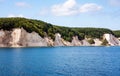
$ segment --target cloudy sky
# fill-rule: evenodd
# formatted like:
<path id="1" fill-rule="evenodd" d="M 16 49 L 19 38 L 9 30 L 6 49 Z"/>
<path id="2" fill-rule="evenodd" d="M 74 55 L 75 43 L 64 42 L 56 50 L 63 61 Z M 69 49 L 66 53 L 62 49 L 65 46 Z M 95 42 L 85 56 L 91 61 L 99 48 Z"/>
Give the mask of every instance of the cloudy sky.
<path id="1" fill-rule="evenodd" d="M 115 30 L 120 30 L 120 0 L 0 0 L 0 17 L 23 17 L 35 19 L 41 20 L 57 25 L 73 27 L 94 27 L 107 28 Z"/>

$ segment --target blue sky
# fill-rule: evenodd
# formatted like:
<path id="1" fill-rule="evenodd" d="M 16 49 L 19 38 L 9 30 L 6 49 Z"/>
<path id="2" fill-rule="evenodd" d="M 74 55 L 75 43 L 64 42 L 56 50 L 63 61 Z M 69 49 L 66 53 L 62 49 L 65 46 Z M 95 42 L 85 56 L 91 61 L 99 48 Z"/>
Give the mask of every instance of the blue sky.
<path id="1" fill-rule="evenodd" d="M 120 30 L 120 0 L 0 0 L 0 17 L 23 17 L 35 19 L 46 21 L 46 22 L 51 23 L 57 25 L 73 27 L 94 27 L 107 28 L 115 30 Z"/>

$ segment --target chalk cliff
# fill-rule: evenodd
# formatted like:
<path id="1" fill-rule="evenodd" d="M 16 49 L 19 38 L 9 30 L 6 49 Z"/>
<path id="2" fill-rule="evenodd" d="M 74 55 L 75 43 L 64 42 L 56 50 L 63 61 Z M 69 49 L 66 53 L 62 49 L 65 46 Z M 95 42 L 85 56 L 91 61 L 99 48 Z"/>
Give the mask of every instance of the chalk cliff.
<path id="1" fill-rule="evenodd" d="M 56 33 L 55 36 L 54 46 L 72 46 L 72 44 L 70 42 L 66 41 L 62 38 L 61 39 L 61 35 L 58 33 Z"/>
<path id="2" fill-rule="evenodd" d="M 42 46 L 47 46 L 47 42 L 44 38 L 40 37 L 37 33 L 34 32 L 30 33 L 26 32 L 24 29 L 17 28 L 15 29 L 11 30 L 13 31 L 5 31 L 1 30 L 0 33 L 0 47 L 27 47 Z"/>
<path id="3" fill-rule="evenodd" d="M 54 41 L 55 46 L 64 46 L 63 42 L 62 41 L 61 35 L 58 33 L 56 33 L 55 36 L 55 43 Z"/>
<path id="4" fill-rule="evenodd" d="M 99 40 L 101 39 L 96 39 L 98 38 L 94 39 L 95 44 L 92 46 L 101 46 L 102 42 L 102 41 Z"/>
<path id="5" fill-rule="evenodd" d="M 82 46 L 90 46 L 91 45 L 88 41 L 84 39 L 83 41 L 82 39 Z"/>
<path id="6" fill-rule="evenodd" d="M 81 46 L 82 45 L 80 39 L 79 41 L 78 36 L 74 36 L 72 42 L 72 46 Z"/>
<path id="7" fill-rule="evenodd" d="M 54 44 L 53 40 L 49 37 L 46 37 L 44 38 L 47 43 L 47 46 L 54 46 Z"/>
<path id="8" fill-rule="evenodd" d="M 104 38 L 107 40 L 108 44 L 112 46 L 116 46 L 120 45 L 120 43 L 119 39 L 114 36 L 111 34 L 104 34 Z"/>
<path id="9" fill-rule="evenodd" d="M 10 36 L 11 39 L 9 43 L 11 47 L 20 47 L 19 43 L 21 35 L 21 29 L 13 29 L 12 33 L 11 34 L 11 38 Z"/>
<path id="10" fill-rule="evenodd" d="M 47 41 L 43 38 L 40 36 L 39 35 L 39 34 L 35 32 L 29 33 L 27 32 L 23 29 L 21 29 L 21 38 L 19 39 L 20 41 L 20 45 L 23 46 L 33 47 L 36 46 L 47 46 Z"/>
<path id="11" fill-rule="evenodd" d="M 4 39 L 5 33 L 2 29 L 0 32 L 0 46 L 3 47 L 4 47 Z"/>
<path id="12" fill-rule="evenodd" d="M 86 39 L 82 40 L 80 40 L 79 41 L 78 36 L 74 36 L 71 42 L 64 40 L 59 33 L 56 33 L 55 36 L 55 40 L 54 40 L 49 37 L 42 38 L 38 33 L 34 32 L 29 33 L 25 30 L 22 28 L 15 28 L 12 30 L 8 31 L 4 30 L 0 30 L 0 47 L 37 47 L 46 46 L 44 47 L 51 46 L 101 46 L 102 43 L 103 42 L 98 39 L 93 39 L 95 43 L 96 44 L 90 44 Z M 106 39 L 108 43 L 108 45 L 114 46 L 119 45 L 120 45 L 120 43 L 119 39 L 114 36 L 111 34 L 105 34 L 103 35 L 104 39 Z"/>

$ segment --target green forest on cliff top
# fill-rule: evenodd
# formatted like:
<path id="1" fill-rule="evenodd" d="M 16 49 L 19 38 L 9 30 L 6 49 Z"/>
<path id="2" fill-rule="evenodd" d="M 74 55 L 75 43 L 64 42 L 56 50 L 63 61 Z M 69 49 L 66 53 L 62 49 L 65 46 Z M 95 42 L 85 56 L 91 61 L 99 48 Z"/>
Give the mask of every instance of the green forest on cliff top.
<path id="1" fill-rule="evenodd" d="M 17 18 L 0 18 L 0 29 L 7 30 L 12 30 L 14 28 L 23 28 L 28 32 L 30 33 L 34 31 L 38 33 L 40 36 L 44 37 L 48 36 L 52 38 L 53 39 L 55 39 L 55 33 L 60 33 L 63 39 L 68 40 L 66 41 L 71 41 L 73 36 L 79 36 L 77 37 L 81 40 L 85 38 L 85 37 L 90 38 L 102 38 L 103 34 L 107 33 L 112 34 L 118 37 L 120 37 L 120 31 L 113 31 L 109 29 L 103 28 L 76 28 L 66 27 L 53 25 L 49 23 L 44 22 L 39 20 L 28 19 L 24 18 L 20 18 L 16 17 Z"/>

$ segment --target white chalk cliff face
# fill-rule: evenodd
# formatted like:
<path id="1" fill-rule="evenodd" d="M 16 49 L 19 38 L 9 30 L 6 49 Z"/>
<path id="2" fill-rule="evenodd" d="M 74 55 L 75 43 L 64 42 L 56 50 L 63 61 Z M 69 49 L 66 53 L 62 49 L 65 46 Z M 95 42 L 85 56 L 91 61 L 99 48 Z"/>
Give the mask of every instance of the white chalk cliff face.
<path id="1" fill-rule="evenodd" d="M 81 43 L 77 36 L 73 37 L 73 38 L 72 42 L 64 41 L 66 40 L 62 39 L 60 34 L 58 33 L 54 35 L 56 36 L 55 37 L 54 46 L 80 46 L 81 44 Z"/>
<path id="2" fill-rule="evenodd" d="M 98 38 L 94 39 L 95 44 L 93 45 L 96 46 L 101 46 L 102 42 L 102 41 L 99 40 L 101 39 L 96 39 Z"/>
<path id="3" fill-rule="evenodd" d="M 78 36 L 74 36 L 76 37 L 73 37 L 72 44 L 72 46 L 81 46 L 82 45 L 80 39 L 79 41 Z"/>
<path id="4" fill-rule="evenodd" d="M 48 47 L 46 46 L 100 46 L 102 43 L 103 42 L 98 39 L 94 39 L 95 44 L 91 44 L 85 39 L 80 41 L 78 38 L 78 36 L 74 36 L 71 42 L 65 41 L 62 37 L 61 39 L 61 35 L 59 33 L 55 34 L 55 41 L 54 41 L 49 37 L 42 38 L 38 33 L 34 32 L 30 33 L 26 32 L 23 28 L 16 28 L 10 31 L 0 30 L 0 47 L 35 47 L 39 46 L 38 47 L 44 46 Z M 104 36 L 103 36 L 107 41 L 109 45 L 113 46 L 120 45 L 120 43 L 119 39 L 115 37 L 111 34 L 104 34 Z"/>
<path id="5" fill-rule="evenodd" d="M 54 46 L 54 44 L 53 40 L 49 37 L 46 37 L 44 38 L 47 43 L 47 46 Z"/>
<path id="6" fill-rule="evenodd" d="M 20 39 L 21 35 L 21 29 L 14 29 L 12 33 L 11 34 L 11 38 L 10 43 L 11 47 L 20 47 L 19 44 Z"/>
<path id="7" fill-rule="evenodd" d="M 21 46 L 26 46 L 30 47 L 39 46 L 47 46 L 47 42 L 44 38 L 40 37 L 38 33 L 32 32 L 33 33 L 28 33 L 23 29 L 21 29 L 21 35 L 20 42 Z"/>
<path id="8" fill-rule="evenodd" d="M 70 42 L 66 41 L 63 39 L 62 40 L 62 44 L 63 42 L 64 46 L 73 46 Z"/>
<path id="9" fill-rule="evenodd" d="M 0 33 L 0 47 L 10 47 L 11 35 L 11 31 L 5 31 L 1 30 Z"/>
<path id="10" fill-rule="evenodd" d="M 54 41 L 55 46 L 64 46 L 63 42 L 62 41 L 61 35 L 58 33 L 56 34 L 55 35 L 55 43 Z"/>
<path id="11" fill-rule="evenodd" d="M 0 32 L 0 46 L 3 47 L 4 47 L 3 40 L 4 42 L 3 38 L 4 40 L 5 33 L 2 29 Z"/>
<path id="12" fill-rule="evenodd" d="M 13 31 L 5 31 L 1 30 L 0 33 L 0 47 L 27 47 L 42 46 L 47 46 L 47 41 L 43 38 L 41 38 L 38 34 L 34 32 L 30 33 L 26 32 L 24 29 L 17 28 L 15 29 L 11 30 Z"/>
<path id="13" fill-rule="evenodd" d="M 35 46 L 47 46 L 47 42 L 36 33 L 34 32 L 30 33 L 29 32 L 26 36 L 26 40 L 27 46 L 32 46 L 30 47 Z"/>
<path id="14" fill-rule="evenodd" d="M 90 46 L 90 44 L 87 40 L 83 39 L 85 40 L 82 40 L 82 46 Z"/>
<path id="15" fill-rule="evenodd" d="M 108 44 L 112 46 L 116 46 L 120 45 L 120 43 L 119 39 L 114 36 L 111 34 L 104 34 L 104 38 L 107 40 Z"/>

